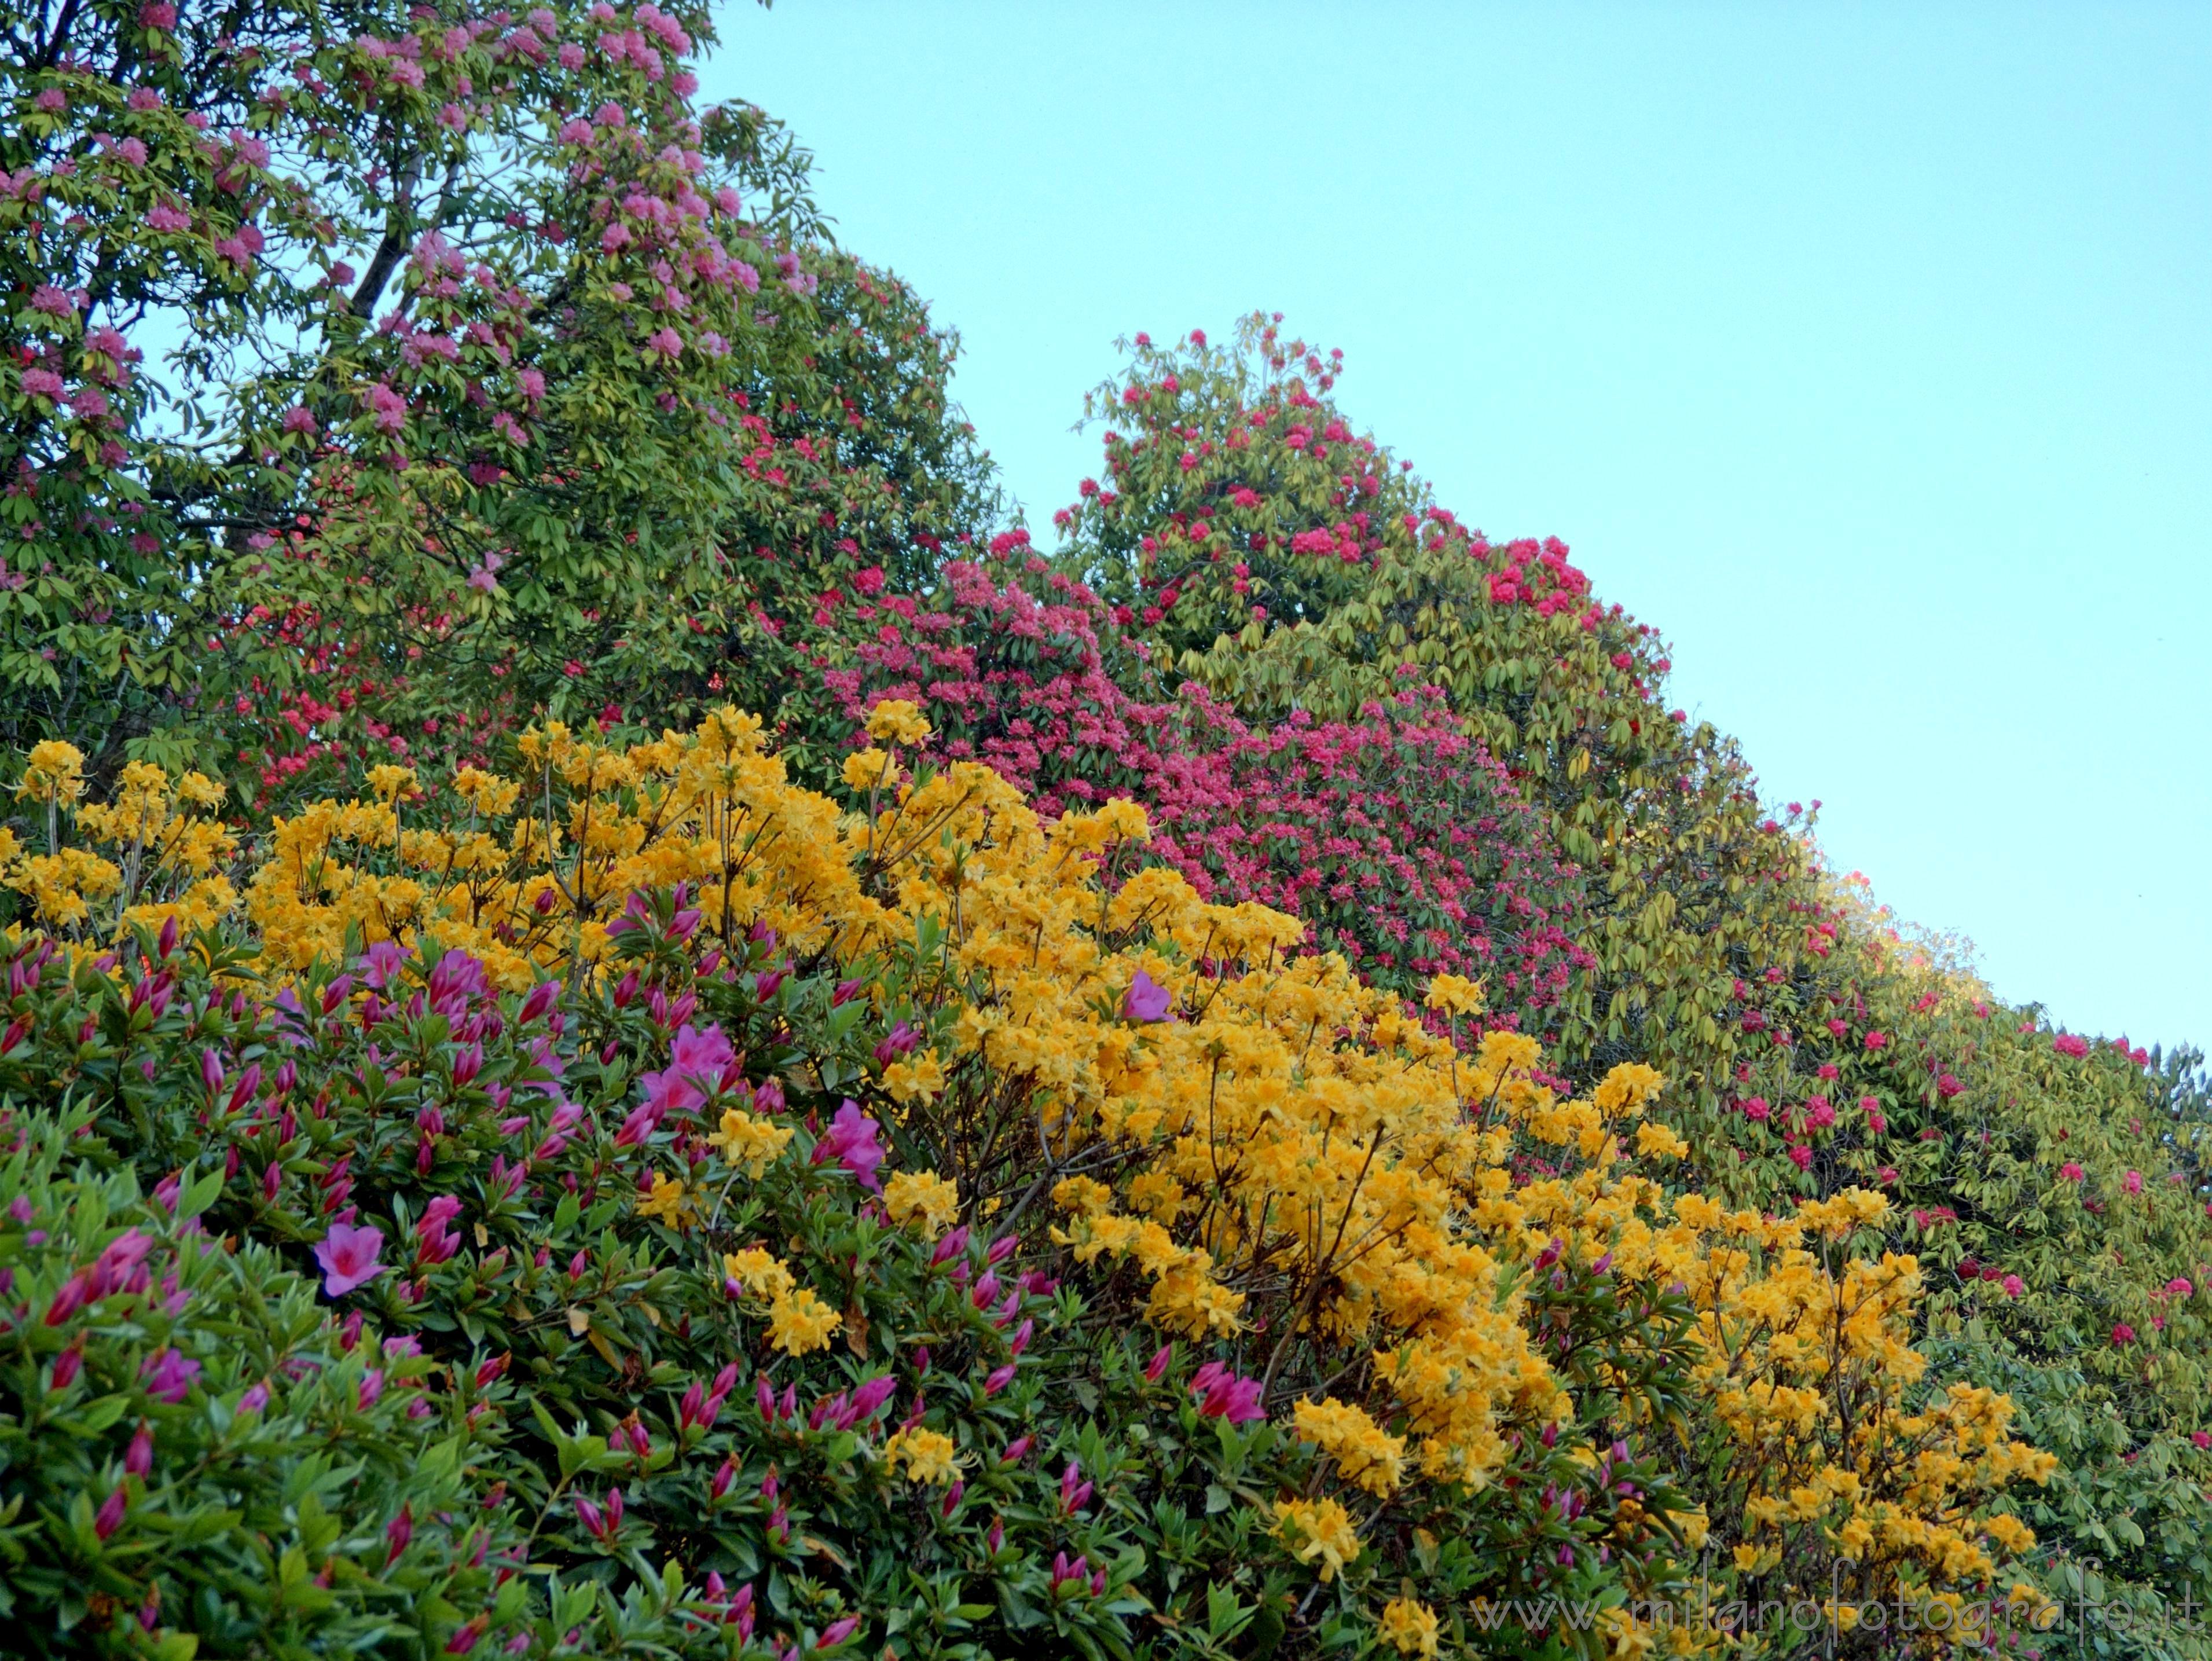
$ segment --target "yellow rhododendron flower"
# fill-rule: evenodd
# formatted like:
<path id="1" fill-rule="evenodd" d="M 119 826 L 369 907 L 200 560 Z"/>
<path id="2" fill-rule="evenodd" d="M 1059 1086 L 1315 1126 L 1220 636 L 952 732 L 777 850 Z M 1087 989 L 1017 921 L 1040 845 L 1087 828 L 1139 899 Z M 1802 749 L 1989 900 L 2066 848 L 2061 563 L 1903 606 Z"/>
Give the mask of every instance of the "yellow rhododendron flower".
<path id="1" fill-rule="evenodd" d="M 416 777 L 414 769 L 392 764 L 384 764 L 369 769 L 366 778 L 378 801 L 389 805 L 415 788 Z"/>
<path id="2" fill-rule="evenodd" d="M 1299 1561 L 1316 1565 L 1319 1579 L 1330 1582 L 1338 1572 L 1358 1558 L 1361 1545 L 1348 1512 L 1334 1500 L 1278 1501 L 1274 1506 L 1277 1534 L 1288 1544 Z"/>
<path id="3" fill-rule="evenodd" d="M 753 1247 L 734 1253 L 725 1253 L 722 1259 L 726 1280 L 736 1282 L 747 1294 L 771 1302 L 787 1295 L 797 1283 L 787 1265 L 763 1248 Z"/>
<path id="4" fill-rule="evenodd" d="M 35 744 L 30 751 L 26 768 L 16 793 L 19 799 L 46 802 L 75 800 L 82 795 L 85 786 L 82 776 L 83 755 L 76 747 L 62 740 L 50 739 Z"/>
<path id="5" fill-rule="evenodd" d="M 949 1436 L 919 1426 L 898 1430 L 885 1442 L 884 1462 L 895 1470 L 902 1466 L 908 1482 L 946 1486 L 957 1478 L 958 1471 L 955 1445 Z"/>
<path id="6" fill-rule="evenodd" d="M 1432 979 L 1424 1001 L 1426 1008 L 1444 1010 L 1455 1015 L 1479 1015 L 1485 1008 L 1484 990 L 1480 984 L 1454 974 L 1439 974 Z"/>
<path id="7" fill-rule="evenodd" d="M 934 1101 L 945 1087 L 945 1074 L 936 1050 L 933 1047 L 886 1066 L 881 1080 L 886 1093 L 902 1104 Z"/>
<path id="8" fill-rule="evenodd" d="M 794 1135 L 794 1130 L 739 1109 L 731 1108 L 722 1112 L 718 1132 L 708 1139 L 730 1164 L 743 1166 L 750 1175 L 757 1177 L 780 1156 Z"/>
<path id="9" fill-rule="evenodd" d="M 1403 1655 L 1434 1658 L 1439 1654 L 1439 1623 L 1437 1615 L 1426 1605 L 1414 1599 L 1401 1597 L 1387 1603 L 1378 1627 L 1382 1639 Z"/>
<path id="10" fill-rule="evenodd" d="M 842 776 L 848 787 L 857 793 L 865 793 L 883 786 L 890 776 L 890 758 L 884 750 L 871 746 L 848 755 L 842 764 Z"/>
<path id="11" fill-rule="evenodd" d="M 928 739 L 931 730 L 914 702 L 894 698 L 879 703 L 871 710 L 866 724 L 867 736 L 880 742 L 920 745 Z"/>
<path id="12" fill-rule="evenodd" d="M 477 768 L 465 767 L 457 771 L 453 781 L 455 792 L 478 814 L 500 818 L 512 812 L 519 800 L 520 786 Z"/>
<path id="13" fill-rule="evenodd" d="M 1387 1433 L 1363 1409 L 1331 1397 L 1319 1403 L 1302 1400 L 1293 1409 L 1293 1422 L 1299 1439 L 1316 1445 L 1333 1460 L 1340 1475 L 1377 1497 L 1388 1497 L 1400 1487 L 1405 1462 L 1405 1439 Z"/>
<path id="14" fill-rule="evenodd" d="M 885 1185 L 884 1194 L 885 1208 L 894 1222 L 902 1226 L 919 1220 L 925 1237 L 933 1240 L 957 1222 L 959 1207 L 957 1187 L 954 1182 L 928 1171 L 902 1171 L 893 1176 Z"/>
<path id="15" fill-rule="evenodd" d="M 811 1289 L 800 1287 L 776 1297 L 770 1308 L 769 1336 L 773 1347 L 794 1357 L 827 1348 L 831 1335 L 842 1323 L 842 1316 L 820 1299 Z"/>
<path id="16" fill-rule="evenodd" d="M 638 1202 L 637 1210 L 640 1215 L 656 1219 L 673 1228 L 688 1229 L 693 1222 L 686 1185 L 683 1181 L 656 1173 L 649 1196 Z"/>

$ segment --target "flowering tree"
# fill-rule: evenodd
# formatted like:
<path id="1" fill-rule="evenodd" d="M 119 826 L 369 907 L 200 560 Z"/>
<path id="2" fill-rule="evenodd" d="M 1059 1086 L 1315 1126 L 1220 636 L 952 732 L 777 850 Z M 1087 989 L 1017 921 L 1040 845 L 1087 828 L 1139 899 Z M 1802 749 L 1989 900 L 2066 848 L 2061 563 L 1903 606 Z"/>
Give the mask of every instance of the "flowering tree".
<path id="1" fill-rule="evenodd" d="M 476 739 L 512 709 L 600 709 L 611 697 L 704 683 L 765 612 L 736 594 L 731 561 L 761 548 L 795 587 L 817 551 L 861 566 L 865 542 L 910 553 L 982 480 L 940 391 L 946 349 L 901 288 L 814 247 L 803 155 L 755 109 L 695 109 L 687 58 L 706 32 L 705 8 L 564 4 L 517 10 L 363 3 L 190 8 L 58 3 L 18 9 L 0 69 L 0 257 L 11 291 L 0 381 L 8 562 L 0 568 L 0 676 L 9 740 L 76 737 L 105 771 L 124 753 L 259 770 L 264 789 L 335 753 Z"/>

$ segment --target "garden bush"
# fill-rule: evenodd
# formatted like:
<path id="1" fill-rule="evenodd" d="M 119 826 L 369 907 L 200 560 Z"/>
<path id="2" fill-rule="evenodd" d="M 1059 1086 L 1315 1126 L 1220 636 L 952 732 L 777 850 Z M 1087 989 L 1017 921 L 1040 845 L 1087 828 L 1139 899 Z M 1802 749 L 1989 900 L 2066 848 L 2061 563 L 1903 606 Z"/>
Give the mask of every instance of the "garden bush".
<path id="1" fill-rule="evenodd" d="M 552 727 L 526 739 L 530 787 L 465 772 L 434 798 L 397 769 L 378 776 L 384 799 L 323 804 L 280 824 L 233 909 L 179 926 L 207 879 L 173 867 L 135 896 L 88 850 L 70 869 L 83 909 L 16 947 L 0 1076 L 29 1144 L 69 1134 L 91 1183 L 167 1186 L 236 1249 L 270 1251 L 376 1325 L 430 1408 L 482 1445 L 456 1466 L 527 1520 L 526 1570 L 418 1596 L 428 1628 L 328 1626 L 352 1646 L 602 1649 L 659 1642 L 876 1645 L 916 1655 L 1053 1640 L 1089 1653 L 1206 1652 L 1253 1628 L 1297 1650 L 1476 1634 L 1491 1598 L 1545 1594 L 1588 1604 L 1591 1644 L 1638 1636 L 1633 1603 L 1685 1594 L 1696 1548 L 1717 1533 L 1737 1579 L 1971 1597 L 2030 1538 L 1998 1501 L 2049 1459 L 2003 1436 L 2008 1404 L 1963 1384 L 1927 1401 L 1907 1335 L 1917 1268 L 1850 1249 L 1886 1202 L 1859 1190 L 1779 1220 L 1666 1196 L 1649 1175 L 1686 1150 L 1645 1116 L 1657 1076 L 1625 1067 L 1581 1102 L 1545 1083 L 1533 1039 L 1492 1031 L 1467 1052 L 1299 941 L 1297 921 L 1253 904 L 1212 906 L 1163 866 L 1102 888 L 1096 873 L 1144 824 L 1127 802 L 1042 821 L 979 764 L 904 776 L 896 757 L 927 735 L 910 704 L 874 710 L 875 747 L 849 759 L 853 809 L 790 785 L 745 716 L 623 751 Z M 118 1643 L 281 1617 L 94 1552 Z M 63 1289 L 110 1249 L 95 1223 L 27 1284 L 15 1342 L 58 1351 L 110 1311 Z M 1448 1025 L 1480 1009 L 1470 983 L 1439 976 L 1429 997 Z M 33 1541 L 57 1579 L 88 1550 L 51 1522 Z M 101 1466 L 82 1460 L 46 1480 L 98 1511 Z M 1855 1481 L 1795 1494 L 1816 1444 Z M 333 1306 L 317 1342 L 358 1344 Z"/>
<path id="2" fill-rule="evenodd" d="M 872 628 L 823 678 L 852 725 L 847 744 L 862 744 L 868 710 L 884 698 L 916 702 L 933 727 L 933 751 L 948 759 L 983 759 L 1048 814 L 1122 795 L 1145 807 L 1152 833 L 1147 855 L 1183 873 L 1206 898 L 1255 902 L 1304 917 L 1316 946 L 1340 952 L 1371 983 L 1417 1000 L 1438 972 L 1484 977 L 1488 1022 L 1543 1033 L 1585 956 L 1574 937 L 1584 897 L 1579 873 L 1551 853 L 1542 830 L 1501 770 L 1448 718 L 1432 689 L 1416 685 L 1367 704 L 1347 719 L 1316 721 L 1300 714 L 1274 727 L 1253 727 L 1197 685 L 1148 700 L 1124 691 L 1107 671 L 1108 652 L 1121 633 L 1094 595 L 1038 559 L 1018 531 L 994 539 L 984 561 L 949 563 L 941 585 L 921 603 L 892 597 L 855 617 Z"/>

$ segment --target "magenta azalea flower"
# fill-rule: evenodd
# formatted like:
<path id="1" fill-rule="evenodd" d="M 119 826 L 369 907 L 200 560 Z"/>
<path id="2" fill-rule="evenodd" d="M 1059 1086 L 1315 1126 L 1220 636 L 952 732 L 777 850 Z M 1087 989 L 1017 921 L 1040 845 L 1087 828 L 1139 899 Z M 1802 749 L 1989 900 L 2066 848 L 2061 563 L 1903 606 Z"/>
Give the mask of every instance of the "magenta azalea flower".
<path id="1" fill-rule="evenodd" d="M 1194 1373 L 1189 1388 L 1199 1399 L 1199 1410 L 1206 1416 L 1223 1418 L 1233 1425 L 1265 1418 L 1261 1403 L 1261 1381 L 1237 1375 L 1217 1362 L 1208 1362 Z"/>
<path id="2" fill-rule="evenodd" d="M 325 1239 L 314 1246 L 314 1256 L 325 1272 L 324 1289 L 329 1297 L 337 1299 L 376 1278 L 388 1268 L 377 1261 L 384 1240 L 380 1231 L 373 1226 L 354 1226 L 334 1222 Z"/>
<path id="3" fill-rule="evenodd" d="M 149 1396 L 174 1405 L 184 1402 L 193 1381 L 203 1369 L 200 1362 L 185 1357 L 174 1348 L 165 1348 L 142 1366 L 142 1376 Z"/>
<path id="4" fill-rule="evenodd" d="M 672 1047 L 672 1070 L 712 1089 L 735 1056 L 726 1036 L 717 1025 L 710 1025 L 702 1031 L 686 1024 L 680 1028 Z"/>
<path id="5" fill-rule="evenodd" d="M 1153 981 L 1146 971 L 1139 970 L 1125 995 L 1123 1005 L 1123 1017 L 1132 1021 L 1142 1023 L 1156 1022 L 1170 1018 L 1172 999 L 1168 990 Z"/>
<path id="6" fill-rule="evenodd" d="M 847 1098 L 833 1119 L 828 1131 L 817 1144 L 812 1158 L 817 1164 L 834 1158 L 854 1173 L 868 1190 L 881 1192 L 881 1183 L 875 1173 L 885 1155 L 878 1141 L 878 1122 L 862 1114 L 856 1103 Z"/>

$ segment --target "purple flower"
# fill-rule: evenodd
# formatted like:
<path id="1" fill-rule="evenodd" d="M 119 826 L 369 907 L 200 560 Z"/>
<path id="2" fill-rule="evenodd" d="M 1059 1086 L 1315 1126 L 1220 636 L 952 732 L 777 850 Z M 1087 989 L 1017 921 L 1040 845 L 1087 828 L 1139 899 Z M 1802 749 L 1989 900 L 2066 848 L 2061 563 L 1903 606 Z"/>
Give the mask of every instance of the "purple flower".
<path id="1" fill-rule="evenodd" d="M 108 1244 L 101 1253 L 92 1271 L 91 1297 L 95 1299 L 125 1287 L 155 1244 L 152 1238 L 133 1226 Z"/>
<path id="2" fill-rule="evenodd" d="M 672 1048 L 671 1070 L 711 1089 L 718 1084 L 721 1074 L 734 1058 L 733 1049 L 718 1025 L 709 1025 L 702 1031 L 687 1024 L 679 1029 Z"/>
<path id="3" fill-rule="evenodd" d="M 406 959 L 407 953 L 393 941 L 385 940 L 370 945 L 352 966 L 361 971 L 365 983 L 380 991 L 389 989 L 392 980 Z"/>
<path id="4" fill-rule="evenodd" d="M 1146 971 L 1139 970 L 1123 1000 L 1124 1019 L 1138 1023 L 1150 1023 L 1169 1019 L 1173 999 L 1169 992 L 1152 980 Z"/>
<path id="5" fill-rule="evenodd" d="M 1203 1415 L 1226 1419 L 1232 1426 L 1266 1417 L 1261 1404 L 1261 1381 L 1238 1376 L 1215 1362 L 1207 1362 L 1193 1375 L 1190 1389 L 1200 1398 L 1199 1409 Z"/>
<path id="6" fill-rule="evenodd" d="M 878 1122 L 862 1114 L 856 1103 L 847 1098 L 836 1115 L 827 1133 L 817 1145 L 812 1158 L 817 1164 L 834 1158 L 854 1173 L 866 1189 L 880 1193 L 882 1185 L 875 1174 L 885 1154 L 878 1141 Z"/>
<path id="7" fill-rule="evenodd" d="M 112 1536 L 120 1525 L 126 1512 L 128 1502 L 126 1487 L 118 1486 L 109 1495 L 100 1509 L 94 1519 L 96 1538 L 103 1542 Z"/>
<path id="8" fill-rule="evenodd" d="M 23 371 L 21 379 L 21 387 L 26 393 L 42 396 L 58 400 L 63 397 L 64 382 L 58 374 L 46 368 L 30 368 Z"/>
<path id="9" fill-rule="evenodd" d="M 372 1281 L 387 1269 L 377 1261 L 384 1240 L 380 1231 L 372 1226 L 353 1226 L 334 1222 L 325 1239 L 314 1246 L 314 1256 L 325 1271 L 324 1287 L 326 1295 L 335 1299 Z"/>
<path id="10" fill-rule="evenodd" d="M 200 1362 L 187 1358 L 172 1348 L 166 1348 L 142 1366 L 142 1378 L 151 1398 L 173 1404 L 182 1403 L 202 1368 Z"/>

